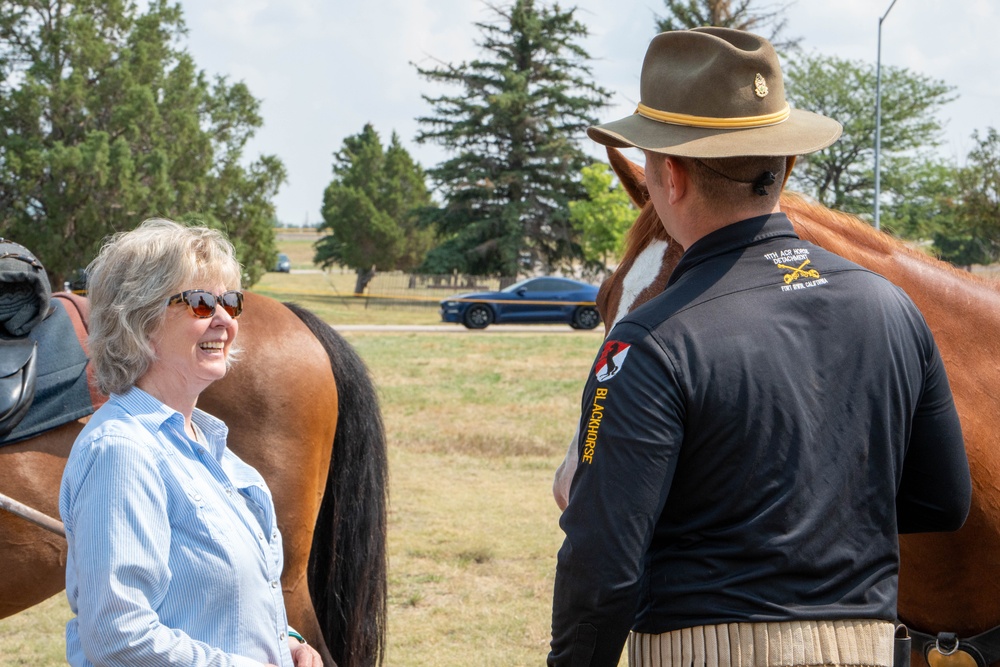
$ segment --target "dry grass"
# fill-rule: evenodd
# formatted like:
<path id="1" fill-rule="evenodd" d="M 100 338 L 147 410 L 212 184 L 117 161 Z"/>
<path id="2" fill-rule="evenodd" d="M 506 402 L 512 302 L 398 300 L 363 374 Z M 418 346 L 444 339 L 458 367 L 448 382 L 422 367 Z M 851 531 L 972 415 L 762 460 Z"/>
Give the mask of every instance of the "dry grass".
<path id="1" fill-rule="evenodd" d="M 525 333 L 485 336 L 465 336 L 412 334 L 358 335 L 351 339 L 376 372 L 390 433 L 399 433 L 401 447 L 418 452 L 471 455 L 487 458 L 514 456 L 551 457 L 561 455 L 573 431 L 583 380 L 599 344 L 600 334 L 587 332 L 552 335 Z"/>
<path id="2" fill-rule="evenodd" d="M 0 667 L 53 667 L 66 664 L 64 633 L 65 624 L 71 617 L 64 593 L 61 593 L 24 612 L 0 621 Z"/>
<path id="3" fill-rule="evenodd" d="M 251 290 L 285 302 L 292 301 L 311 310 L 326 321 L 335 324 L 440 324 L 441 320 L 437 304 L 396 308 L 389 308 L 378 301 L 352 297 L 355 280 L 355 273 L 338 270 L 324 273 L 318 270 L 303 272 L 294 269 L 291 273 L 267 273 Z"/>
<path id="4" fill-rule="evenodd" d="M 382 397 L 391 450 L 390 587 L 387 665 L 440 667 L 474 664 L 499 666 L 541 664 L 547 651 L 555 555 L 561 542 L 557 509 L 551 497 L 552 472 L 561 459 L 574 427 L 581 386 L 601 337 L 592 333 L 551 336 L 516 334 L 497 336 L 437 336 L 422 334 L 352 335 L 350 339 L 370 365 Z"/>
<path id="5" fill-rule="evenodd" d="M 279 251 L 286 253 L 289 257 L 293 271 L 314 268 L 313 259 L 315 251 L 314 244 L 322 237 L 313 229 L 283 229 L 276 233 Z"/>

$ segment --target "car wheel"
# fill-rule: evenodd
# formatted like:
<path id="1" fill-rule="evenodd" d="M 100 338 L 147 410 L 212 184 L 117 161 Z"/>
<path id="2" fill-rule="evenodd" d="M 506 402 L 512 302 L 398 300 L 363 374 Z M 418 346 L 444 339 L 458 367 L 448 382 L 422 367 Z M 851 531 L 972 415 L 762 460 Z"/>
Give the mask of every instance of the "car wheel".
<path id="1" fill-rule="evenodd" d="M 592 307 L 579 307 L 574 313 L 571 326 L 576 329 L 584 329 L 588 330 L 596 328 L 600 322 L 600 316 L 597 310 Z"/>
<path id="2" fill-rule="evenodd" d="M 472 304 L 466 311 L 463 318 L 463 322 L 464 326 L 470 329 L 483 329 L 493 322 L 493 314 L 488 306 L 481 304 Z"/>

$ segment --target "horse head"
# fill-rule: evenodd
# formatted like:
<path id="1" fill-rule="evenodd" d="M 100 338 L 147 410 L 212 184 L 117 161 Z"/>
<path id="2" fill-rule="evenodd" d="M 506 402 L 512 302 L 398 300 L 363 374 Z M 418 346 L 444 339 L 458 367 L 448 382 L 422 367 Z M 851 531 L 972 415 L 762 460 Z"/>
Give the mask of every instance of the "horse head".
<path id="1" fill-rule="evenodd" d="M 672 272 L 684 250 L 667 234 L 649 198 L 644 169 L 626 158 L 618 149 L 608 147 L 607 152 L 611 166 L 631 200 L 641 211 L 636 221 L 626 234 L 624 253 L 618 267 L 601 285 L 597 299 L 597 306 L 605 325 L 606 336 L 617 322 L 628 313 L 663 291 Z"/>

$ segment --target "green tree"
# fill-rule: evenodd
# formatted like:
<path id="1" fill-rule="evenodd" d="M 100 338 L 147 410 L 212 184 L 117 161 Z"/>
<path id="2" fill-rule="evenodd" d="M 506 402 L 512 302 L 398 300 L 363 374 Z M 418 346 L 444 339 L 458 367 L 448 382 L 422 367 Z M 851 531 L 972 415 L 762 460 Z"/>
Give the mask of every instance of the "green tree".
<path id="1" fill-rule="evenodd" d="M 250 285 L 275 261 L 272 199 L 286 174 L 277 157 L 265 156 L 248 163 L 244 155 L 245 144 L 260 126 L 259 103 L 244 85 L 219 77 L 209 81 L 179 44 L 186 30 L 180 8 L 163 0 L 151 0 L 142 12 L 130 0 L 4 0 L 0 14 L 0 157 L 0 232 L 31 248 L 45 262 L 54 285 L 91 260 L 106 234 L 135 227 L 145 217 L 160 216 L 202 221 L 226 231 L 236 247 Z"/>
<path id="2" fill-rule="evenodd" d="M 825 115 L 840 121 L 844 127 L 843 135 L 834 145 L 817 153 L 800 158 L 791 176 L 793 186 L 813 196 L 825 205 L 856 214 L 872 214 L 874 193 L 874 151 L 876 71 L 872 64 L 823 55 L 808 55 L 795 59 L 786 70 L 786 93 L 793 106 Z M 938 114 L 943 106 L 953 100 L 953 88 L 943 82 L 898 67 L 884 67 L 882 78 L 881 160 L 883 174 L 903 174 L 924 169 L 914 165 L 933 158 L 928 151 L 941 143 L 942 127 Z M 902 193 L 887 187 L 882 189 L 888 204 Z"/>
<path id="3" fill-rule="evenodd" d="M 325 268 L 337 264 L 354 269 L 357 275 L 355 293 L 361 294 L 377 270 L 411 270 L 419 264 L 434 241 L 433 230 L 419 224 L 419 212 L 431 206 L 431 200 L 422 169 L 400 144 L 398 137 L 394 132 L 388 148 L 384 148 L 377 133 L 371 124 L 366 124 L 361 133 L 346 138 L 340 151 L 334 154 L 333 180 L 324 192 L 321 229 L 332 232 L 317 241 L 315 261 Z"/>
<path id="4" fill-rule="evenodd" d="M 797 48 L 800 38 L 782 40 L 781 35 L 788 21 L 781 16 L 791 3 L 764 6 L 757 8 L 752 7 L 754 0 L 663 0 L 668 13 L 665 17 L 656 16 L 656 27 L 658 32 L 709 26 L 732 28 L 760 34 L 768 38 L 778 51 L 788 51 Z"/>
<path id="5" fill-rule="evenodd" d="M 973 264 L 988 264 L 1000 260 L 1000 135 L 995 128 L 989 128 L 983 136 L 977 131 L 972 134 L 976 145 L 970 153 L 965 166 L 958 170 L 952 224 L 940 227 L 933 236 L 935 249 L 943 259 L 964 267 L 969 267 Z"/>
<path id="6" fill-rule="evenodd" d="M 926 241 L 932 239 L 942 231 L 953 229 L 955 224 L 959 168 L 953 163 L 932 156 L 928 158 L 908 159 L 904 157 L 896 160 L 893 170 L 882 173 L 882 188 L 891 193 L 892 197 L 881 209 L 881 225 L 884 230 L 896 236 L 917 241 Z"/>
<path id="7" fill-rule="evenodd" d="M 600 270 L 605 268 L 609 262 L 621 255 L 625 234 L 635 221 L 637 213 L 624 189 L 615 182 L 614 176 L 608 165 L 603 163 L 595 163 L 582 169 L 582 184 L 587 194 L 587 199 L 569 202 L 570 219 L 574 227 L 580 234 L 583 259 Z"/>
<path id="8" fill-rule="evenodd" d="M 547 268 L 580 255 L 569 217 L 568 202 L 585 196 L 577 176 L 589 160 L 576 142 L 595 120 L 591 114 L 606 104 L 610 94 L 592 82 L 587 52 L 577 43 L 587 35 L 587 28 L 575 18 L 573 9 L 566 11 L 527 0 L 517 0 L 510 6 L 489 5 L 496 20 L 477 24 L 483 57 L 467 63 L 416 69 L 430 82 L 461 87 L 458 95 L 424 96 L 434 113 L 417 119 L 422 127 L 416 140 L 441 144 L 454 155 L 429 171 L 446 201 L 434 219 L 445 241 L 428 256 L 425 268 L 483 274 L 515 275 L 529 268 Z"/>

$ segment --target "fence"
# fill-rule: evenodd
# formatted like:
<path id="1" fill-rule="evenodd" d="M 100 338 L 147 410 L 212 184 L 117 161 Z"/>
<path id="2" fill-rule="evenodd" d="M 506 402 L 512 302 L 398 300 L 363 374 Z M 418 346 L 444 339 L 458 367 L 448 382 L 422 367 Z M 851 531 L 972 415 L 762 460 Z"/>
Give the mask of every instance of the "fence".
<path id="1" fill-rule="evenodd" d="M 518 277 L 488 277 L 457 274 L 435 275 L 413 274 L 398 272 L 376 273 L 361 297 L 369 308 L 398 308 L 402 307 L 423 308 L 437 308 L 441 299 L 465 292 L 497 291 L 517 282 Z"/>

